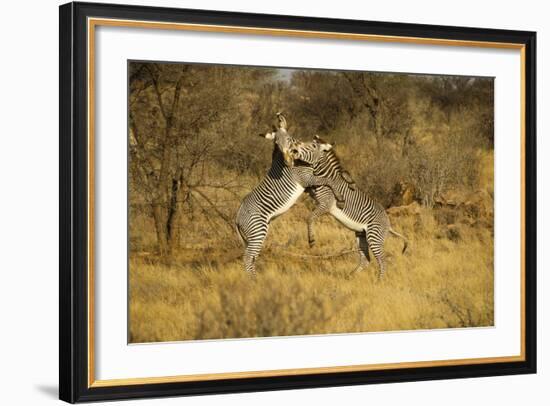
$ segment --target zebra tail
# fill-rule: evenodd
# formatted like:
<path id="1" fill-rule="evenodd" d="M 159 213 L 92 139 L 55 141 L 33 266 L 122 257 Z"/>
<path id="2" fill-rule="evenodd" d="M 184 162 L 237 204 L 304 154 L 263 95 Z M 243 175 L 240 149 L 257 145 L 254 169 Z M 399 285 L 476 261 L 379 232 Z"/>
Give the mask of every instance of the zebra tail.
<path id="1" fill-rule="evenodd" d="M 402 254 L 404 254 L 408 246 L 408 241 L 406 237 L 390 228 L 389 231 L 389 232 L 395 236 L 399 237 L 399 238 L 403 239 L 404 243 L 403 249 L 402 250 Z"/>

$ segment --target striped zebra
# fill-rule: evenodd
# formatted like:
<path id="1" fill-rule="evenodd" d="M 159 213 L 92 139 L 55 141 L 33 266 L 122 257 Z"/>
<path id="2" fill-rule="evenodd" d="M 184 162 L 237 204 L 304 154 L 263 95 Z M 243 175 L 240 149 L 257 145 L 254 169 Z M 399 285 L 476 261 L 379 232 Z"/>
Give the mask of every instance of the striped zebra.
<path id="1" fill-rule="evenodd" d="M 286 118 L 278 112 L 278 129 L 261 136 L 274 142 L 274 148 L 272 156 L 272 164 L 265 178 L 243 199 L 236 216 L 236 227 L 239 235 L 245 246 L 244 259 L 245 270 L 251 275 L 255 275 L 255 262 L 260 252 L 267 234 L 270 221 L 289 210 L 296 202 L 306 188 L 316 186 L 323 186 L 328 188 L 337 206 L 343 207 L 344 203 L 341 195 L 336 189 L 337 182 L 331 178 L 314 176 L 312 166 L 294 166 L 292 157 L 289 153 L 289 147 L 299 142 L 288 134 Z M 330 190 L 334 189 L 334 193 Z"/>
<path id="2" fill-rule="evenodd" d="M 355 232 L 360 256 L 360 261 L 354 272 L 361 270 L 370 263 L 369 246 L 378 263 L 379 267 L 379 278 L 382 278 L 385 272 L 384 249 L 384 241 L 389 233 L 404 240 L 403 254 L 405 251 L 408 243 L 406 238 L 392 229 L 387 215 L 383 207 L 363 192 L 355 188 L 351 188 L 348 182 L 342 180 L 341 174 L 343 170 L 331 144 L 322 141 L 319 137 L 315 136 L 313 142 L 303 143 L 299 141 L 293 143 L 290 148 L 290 153 L 297 163 L 301 162 L 312 166 L 315 175 L 335 179 L 337 183 L 336 189 L 330 189 L 323 186 L 312 188 L 310 194 L 315 200 L 317 205 L 308 219 L 308 238 L 311 247 L 315 242 L 313 227 L 315 220 L 326 213 L 330 213 L 345 226 Z M 336 206 L 333 191 L 339 191 L 344 199 L 344 207 Z"/>

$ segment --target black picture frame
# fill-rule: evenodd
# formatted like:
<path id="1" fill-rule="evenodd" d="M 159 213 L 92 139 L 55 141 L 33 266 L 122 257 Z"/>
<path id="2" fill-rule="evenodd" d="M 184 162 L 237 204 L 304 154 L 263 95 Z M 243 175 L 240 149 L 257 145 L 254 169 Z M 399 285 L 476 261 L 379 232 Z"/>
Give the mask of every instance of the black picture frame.
<path id="1" fill-rule="evenodd" d="M 271 15 L 90 3 L 68 3 L 60 7 L 60 28 L 59 39 L 60 61 L 60 104 L 59 108 L 60 138 L 59 182 L 60 186 L 59 316 L 60 320 L 59 335 L 59 398 L 68 402 L 77 402 L 151 397 L 244 392 L 443 379 L 536 373 L 536 33 L 532 32 L 334 19 Z M 106 387 L 90 387 L 88 377 L 88 281 L 86 277 L 88 262 L 88 248 L 87 135 L 88 114 L 87 105 L 87 17 L 94 17 L 167 22 L 347 33 L 519 44 L 524 46 L 525 58 L 524 109 L 525 153 L 525 203 L 524 308 L 525 359 L 521 361 L 351 372 L 344 372 L 183 382 L 141 384 Z"/>

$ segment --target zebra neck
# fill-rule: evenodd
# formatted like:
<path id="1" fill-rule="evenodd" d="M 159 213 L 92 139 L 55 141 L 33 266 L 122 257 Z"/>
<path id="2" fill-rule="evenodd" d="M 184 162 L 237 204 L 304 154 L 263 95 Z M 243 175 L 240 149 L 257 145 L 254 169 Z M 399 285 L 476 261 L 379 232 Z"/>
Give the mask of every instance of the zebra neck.
<path id="1" fill-rule="evenodd" d="M 268 172 L 268 176 L 272 178 L 280 178 L 283 174 L 287 174 L 290 170 L 286 164 L 282 153 L 276 145 L 272 154 L 272 164 Z"/>
<path id="2" fill-rule="evenodd" d="M 328 174 L 332 175 L 334 178 L 334 175 L 339 175 L 343 171 L 340 163 L 338 158 L 332 150 L 326 153 L 313 168 L 316 175 L 320 176 Z"/>

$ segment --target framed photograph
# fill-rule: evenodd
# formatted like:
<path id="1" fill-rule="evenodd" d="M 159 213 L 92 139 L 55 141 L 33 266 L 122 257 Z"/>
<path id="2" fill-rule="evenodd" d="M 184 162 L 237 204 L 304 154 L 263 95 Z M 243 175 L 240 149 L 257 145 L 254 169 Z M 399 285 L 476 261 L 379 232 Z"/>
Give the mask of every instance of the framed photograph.
<path id="1" fill-rule="evenodd" d="M 69 402 L 299 388 L 536 373 L 536 231 L 535 98 L 536 34 L 531 32 L 69 2 L 60 7 L 60 398 Z"/>

